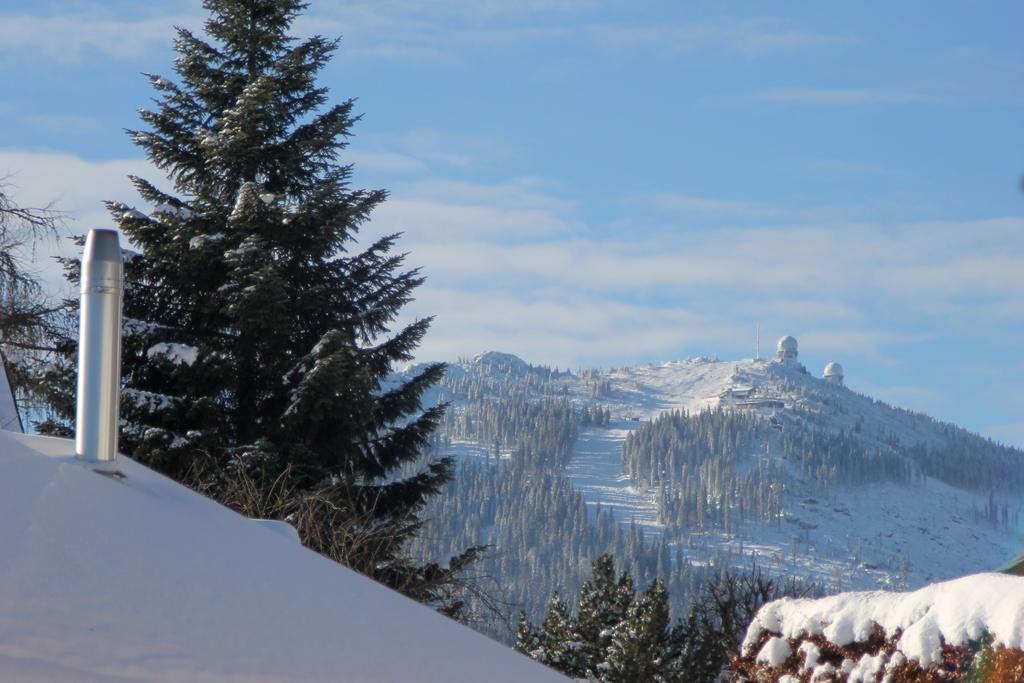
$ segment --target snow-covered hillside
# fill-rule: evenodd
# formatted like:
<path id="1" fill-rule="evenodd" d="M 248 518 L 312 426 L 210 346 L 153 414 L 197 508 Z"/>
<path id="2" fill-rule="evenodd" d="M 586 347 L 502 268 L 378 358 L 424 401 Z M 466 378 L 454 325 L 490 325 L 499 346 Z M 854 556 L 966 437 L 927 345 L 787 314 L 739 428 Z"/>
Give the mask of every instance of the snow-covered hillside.
<path id="1" fill-rule="evenodd" d="M 406 682 L 555 681 L 564 679 L 538 664 L 426 608 L 300 546 L 288 525 L 248 520 L 127 459 L 118 460 L 123 480 L 101 475 L 73 456 L 73 441 L 0 432 L 0 682 L 123 683 L 130 681 L 243 681 Z"/>
<path id="2" fill-rule="evenodd" d="M 1020 551 L 1019 519 L 1024 455 L 922 414 L 896 408 L 807 373 L 798 363 L 747 359 L 734 361 L 700 358 L 609 370 L 561 371 L 532 366 L 510 354 L 489 352 L 451 365 L 446 382 L 431 399 L 452 403 L 440 450 L 466 462 L 509 463 L 523 447 L 516 439 L 541 428 L 529 425 L 525 404 L 547 404 L 553 416 L 565 402 L 579 415 L 569 458 L 558 466 L 592 511 L 613 511 L 616 522 L 640 528 L 648 542 L 662 534 L 669 555 L 695 566 L 712 561 L 765 569 L 779 575 L 808 577 L 828 590 L 889 587 L 905 588 L 999 567 Z M 663 441 L 679 441 L 662 416 L 678 411 L 689 416 L 720 409 L 740 417 L 744 435 L 713 432 L 730 428 L 726 417 L 711 425 L 707 455 L 692 456 L 690 468 L 665 465 L 691 456 L 683 447 L 639 468 L 622 456 L 630 435 L 661 433 Z M 665 515 L 678 509 L 664 503 L 674 492 L 680 502 L 690 504 L 696 490 L 706 523 L 678 523 Z M 770 499 L 754 515 L 743 497 L 753 489 Z M 692 419 L 680 416 L 678 430 L 694 430 Z M 701 482 L 683 491 L 680 476 Z M 496 535 L 481 534 L 476 542 L 495 542 Z"/>

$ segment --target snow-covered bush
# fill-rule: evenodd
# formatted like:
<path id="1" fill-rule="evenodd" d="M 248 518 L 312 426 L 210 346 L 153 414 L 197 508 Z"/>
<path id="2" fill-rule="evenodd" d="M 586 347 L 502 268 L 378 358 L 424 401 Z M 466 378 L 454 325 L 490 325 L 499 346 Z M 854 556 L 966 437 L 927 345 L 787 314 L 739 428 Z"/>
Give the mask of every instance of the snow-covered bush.
<path id="1" fill-rule="evenodd" d="M 908 594 L 879 591 L 845 593 L 817 600 L 783 598 L 765 605 L 752 620 L 734 666 L 741 681 L 783 681 L 787 683 L 870 682 L 904 683 L 934 681 L 961 681 L 1006 683 L 1024 681 L 1024 577 L 987 573 L 930 585 Z"/>

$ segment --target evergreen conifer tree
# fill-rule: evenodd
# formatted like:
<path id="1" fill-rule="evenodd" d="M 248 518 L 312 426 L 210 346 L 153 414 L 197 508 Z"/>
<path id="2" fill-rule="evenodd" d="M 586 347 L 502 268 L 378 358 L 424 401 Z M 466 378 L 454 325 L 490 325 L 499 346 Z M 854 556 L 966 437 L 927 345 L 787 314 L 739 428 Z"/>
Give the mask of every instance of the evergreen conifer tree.
<path id="1" fill-rule="evenodd" d="M 642 596 L 630 605 L 626 618 L 615 626 L 608 651 L 606 680 L 618 683 L 629 683 L 639 681 L 661 682 L 670 680 L 670 671 L 672 649 L 668 596 L 664 583 L 657 578 Z"/>
<path id="2" fill-rule="evenodd" d="M 604 554 L 595 561 L 592 568 L 592 576 L 581 588 L 578 616 L 578 633 L 583 660 L 592 664 L 603 662 L 611 642 L 616 626 L 626 619 L 635 598 L 633 579 L 629 573 L 624 571 L 617 580 L 613 557 L 609 554 Z M 595 677 L 599 673 L 591 668 L 591 672 Z"/>
<path id="3" fill-rule="evenodd" d="M 565 604 L 556 592 L 549 602 L 547 615 L 541 625 L 539 632 L 540 646 L 542 650 L 540 656 L 535 658 L 568 675 L 575 677 L 584 674 L 577 662 L 577 639 L 575 625 Z"/>
<path id="4" fill-rule="evenodd" d="M 301 41 L 289 36 L 289 27 L 306 5 L 300 0 L 206 0 L 205 38 L 177 28 L 175 82 L 152 74 L 149 78 L 158 95 L 154 108 L 140 111 L 146 129 L 131 132 L 133 140 L 174 184 L 169 194 L 143 178 L 130 179 L 149 206 L 146 213 L 114 201 L 108 205 L 123 234 L 142 251 L 126 264 L 122 451 L 253 515 L 253 506 L 296 521 L 305 544 L 426 602 L 438 597 L 451 574 L 437 565 L 415 566 L 402 558 L 402 545 L 419 529 L 421 506 L 452 475 L 450 459 L 427 460 L 422 453 L 443 412 L 443 405 L 420 409 L 424 392 L 441 378 L 445 366 L 432 363 L 402 381 L 385 381 L 397 362 L 409 361 L 431 322 L 425 318 L 392 332 L 390 326 L 422 280 L 417 270 L 405 270 L 392 234 L 358 250 L 355 235 L 387 193 L 352 188 L 343 153 L 356 117 L 352 99 L 328 106 L 328 91 L 314 81 L 338 44 L 319 35 Z M 479 549 L 453 559 L 452 568 L 463 570 Z M 239 485 L 256 496 L 238 496 Z M 54 405 L 71 406 L 56 395 Z M 65 369 L 73 367 L 72 348 Z"/>
<path id="5" fill-rule="evenodd" d="M 527 618 L 525 611 L 520 610 L 519 615 L 514 646 L 516 650 L 525 654 L 538 661 L 544 652 L 540 647 L 541 642 L 539 634 Z"/>
<path id="6" fill-rule="evenodd" d="M 573 619 L 557 593 L 551 599 L 545 619 L 539 628 L 533 627 L 521 612 L 517 631 L 516 648 L 533 658 L 573 678 L 615 683 L 653 683 L 688 679 L 677 658 L 684 632 L 679 626 L 671 629 L 667 588 L 660 579 L 655 580 L 641 597 L 636 597 L 630 572 L 624 572 L 617 579 L 611 555 L 605 554 L 593 564 L 592 577 L 583 587 L 579 604 L 578 618 Z"/>

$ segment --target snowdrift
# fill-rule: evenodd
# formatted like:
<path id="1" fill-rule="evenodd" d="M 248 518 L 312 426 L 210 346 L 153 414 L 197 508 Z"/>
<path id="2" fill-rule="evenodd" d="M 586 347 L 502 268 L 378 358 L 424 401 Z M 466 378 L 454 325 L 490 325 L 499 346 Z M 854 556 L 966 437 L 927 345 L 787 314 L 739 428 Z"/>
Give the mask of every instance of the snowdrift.
<path id="1" fill-rule="evenodd" d="M 788 683 L 826 681 L 876 682 L 885 681 L 963 681 L 1009 682 L 1024 680 L 1024 577 L 985 573 L 930 585 L 908 594 L 880 591 L 845 593 L 817 600 L 785 598 L 766 604 L 753 619 L 734 665 L 748 680 Z"/>
<path id="2" fill-rule="evenodd" d="M 75 458 L 71 441 L 0 432 L 0 681 L 94 682 L 159 681 L 228 682 L 311 681 L 352 682 L 556 681 L 565 679 L 540 665 L 298 545 L 294 537 L 238 515 L 125 458 L 118 459 L 123 481 L 100 475 Z"/>

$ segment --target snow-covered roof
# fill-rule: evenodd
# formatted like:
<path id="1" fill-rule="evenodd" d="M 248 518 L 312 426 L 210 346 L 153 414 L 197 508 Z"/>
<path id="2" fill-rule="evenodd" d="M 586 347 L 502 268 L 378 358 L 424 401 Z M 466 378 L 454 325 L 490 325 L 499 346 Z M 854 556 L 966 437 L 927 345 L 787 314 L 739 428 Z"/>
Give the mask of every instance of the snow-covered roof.
<path id="1" fill-rule="evenodd" d="M 0 671 L 4 680 L 89 681 L 242 681 L 451 682 L 556 681 L 565 679 L 531 660 L 300 546 L 293 537 L 249 520 L 123 457 L 117 461 L 125 479 L 102 476 L 74 457 L 72 441 L 0 432 Z"/>
<path id="2" fill-rule="evenodd" d="M 808 636 L 821 636 L 835 645 L 843 646 L 868 640 L 877 625 L 889 637 L 897 636 L 895 653 L 890 653 L 878 665 L 900 661 L 900 657 L 917 661 L 923 669 L 940 660 L 942 645 L 957 646 L 978 640 L 985 632 L 992 636 L 994 644 L 1024 650 L 1024 577 L 993 573 L 983 573 L 926 586 L 918 591 L 903 593 L 877 591 L 844 593 L 816 600 L 783 598 L 763 606 L 749 627 L 742 648 L 747 654 L 762 641 L 764 632 L 770 632 L 784 639 L 798 639 Z M 756 657 L 772 666 L 777 666 L 791 654 L 787 645 L 784 657 L 778 637 L 772 637 L 763 643 Z"/>

